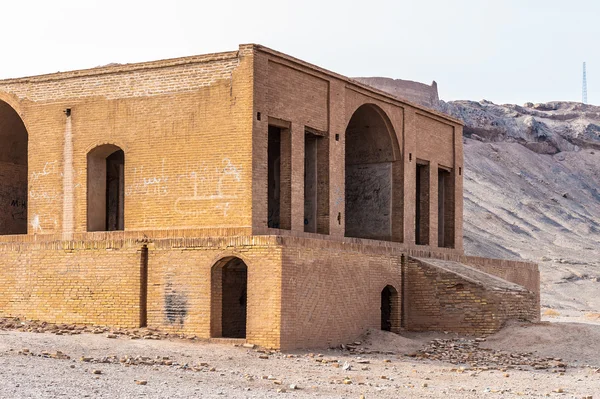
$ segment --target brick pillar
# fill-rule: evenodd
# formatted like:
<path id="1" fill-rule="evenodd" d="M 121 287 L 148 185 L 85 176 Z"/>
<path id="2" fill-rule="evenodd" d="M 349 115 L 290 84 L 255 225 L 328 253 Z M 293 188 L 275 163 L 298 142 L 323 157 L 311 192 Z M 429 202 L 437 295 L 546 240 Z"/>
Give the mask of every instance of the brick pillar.
<path id="1" fill-rule="evenodd" d="M 345 86 L 344 82 L 335 80 L 330 82 L 329 108 L 330 112 L 329 123 L 329 152 L 330 156 L 329 163 L 329 209 L 330 213 L 329 222 L 329 234 L 333 236 L 344 237 L 345 205 L 345 154 L 344 149 L 346 125 L 350 118 L 346 119 L 345 100 Z M 337 134 L 338 140 L 335 139 Z"/>
<path id="2" fill-rule="evenodd" d="M 454 171 L 453 175 L 454 181 L 454 243 L 454 248 L 458 250 L 462 253 L 463 251 L 463 178 L 464 174 L 463 157 L 463 150 L 462 127 L 459 126 L 454 128 L 454 147 L 455 151 L 454 164 Z"/>
<path id="3" fill-rule="evenodd" d="M 72 240 L 74 229 L 74 182 L 73 159 L 73 146 L 72 123 L 71 112 L 69 108 L 66 120 L 64 138 L 63 181 L 63 215 L 62 226 L 63 240 Z"/>
<path id="4" fill-rule="evenodd" d="M 404 188 L 403 192 L 404 202 L 404 218 L 403 222 L 404 226 L 404 242 L 408 244 L 415 244 L 415 234 L 416 190 L 416 135 L 415 131 L 416 127 L 416 116 L 413 109 L 407 108 L 404 115 L 404 149 L 403 153 L 404 175 Z"/>
<path id="5" fill-rule="evenodd" d="M 211 272 L 211 277 L 210 296 L 211 300 L 210 311 L 210 337 L 222 337 L 222 265 L 218 264 L 212 267 Z"/>
<path id="6" fill-rule="evenodd" d="M 296 122 L 292 122 L 290 131 L 291 149 L 290 159 L 291 161 L 291 225 L 291 230 L 304 232 L 304 183 L 305 131 L 305 127 L 300 123 Z M 282 148 L 283 146 L 283 137 L 282 139 Z M 283 150 L 282 152 L 282 161 L 283 159 Z"/>
<path id="7" fill-rule="evenodd" d="M 298 205 L 292 203 L 293 196 L 292 189 L 293 185 L 292 164 L 292 159 L 293 155 L 292 148 L 292 129 L 281 129 L 281 133 L 280 137 L 281 141 L 280 158 L 280 229 L 291 229 L 292 225 L 292 207 Z M 293 157 L 295 158 L 297 163 L 297 157 Z M 303 193 L 301 195 L 303 199 Z"/>
<path id="8" fill-rule="evenodd" d="M 252 57 L 254 78 L 254 104 L 253 121 L 252 144 L 252 223 L 253 229 L 267 228 L 268 218 L 268 111 L 267 106 L 268 102 L 267 98 L 268 92 L 267 88 L 268 78 L 268 61 L 267 57 Z"/>
<path id="9" fill-rule="evenodd" d="M 400 159 L 392 163 L 392 219 L 391 223 L 392 231 L 392 241 L 397 242 L 403 242 L 404 236 L 404 225 L 403 221 L 404 217 L 404 194 L 403 189 L 404 181 L 403 161 Z"/>
<path id="10" fill-rule="evenodd" d="M 324 234 L 329 234 L 330 224 L 330 180 L 329 175 L 330 171 L 329 167 L 330 147 L 330 136 L 317 138 L 317 233 Z"/>

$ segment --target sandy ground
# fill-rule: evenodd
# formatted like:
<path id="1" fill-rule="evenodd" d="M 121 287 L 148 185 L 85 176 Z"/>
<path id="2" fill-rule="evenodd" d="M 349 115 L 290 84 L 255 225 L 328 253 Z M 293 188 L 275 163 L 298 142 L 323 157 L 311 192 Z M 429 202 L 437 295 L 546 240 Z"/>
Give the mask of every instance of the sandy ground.
<path id="1" fill-rule="evenodd" d="M 600 357 L 597 344 L 600 340 L 600 326 L 591 324 L 563 323 L 542 323 L 537 325 L 513 325 L 482 342 L 480 346 L 513 353 L 532 352 L 534 356 L 561 358 L 566 364 L 564 374 L 553 370 L 519 370 L 519 366 L 502 367 L 490 362 L 490 369 L 421 359 L 406 356 L 427 345 L 434 339 L 460 339 L 452 334 L 431 333 L 398 335 L 377 331 L 363 337 L 360 346 L 363 350 L 388 352 L 357 355 L 340 349 L 318 352 L 268 353 L 232 345 L 170 340 L 131 340 L 124 337 L 110 339 L 104 334 L 86 334 L 71 336 L 10 331 L 0 331 L 0 398 L 265 398 L 278 397 L 369 398 L 467 398 L 558 397 L 575 398 L 600 397 Z M 113 355 L 119 357 L 145 356 L 152 359 L 160 358 L 161 365 L 125 365 L 121 363 L 94 363 Z M 64 353 L 71 359 L 48 358 L 57 351 Z M 147 385 L 138 385 L 135 381 L 147 381 Z"/>

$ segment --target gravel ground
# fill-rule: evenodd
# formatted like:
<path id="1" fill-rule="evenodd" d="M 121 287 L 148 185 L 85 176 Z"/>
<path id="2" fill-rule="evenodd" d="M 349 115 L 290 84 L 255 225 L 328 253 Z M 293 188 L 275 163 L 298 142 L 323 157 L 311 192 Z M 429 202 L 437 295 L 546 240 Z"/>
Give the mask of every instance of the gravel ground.
<path id="1" fill-rule="evenodd" d="M 278 353 L 228 345 L 178 340 L 132 340 L 127 335 L 109 339 L 106 334 L 61 335 L 4 330 L 0 332 L 0 398 L 269 398 L 273 397 L 374 398 L 479 398 L 546 397 L 579 398 L 600 397 L 600 361 L 596 344 L 600 333 L 600 326 L 563 323 L 544 323 L 537 325 L 514 325 L 484 341 L 475 338 L 433 333 L 396 335 L 375 330 L 361 339 L 355 350 L 366 352 L 359 354 L 340 349 L 311 352 Z M 502 359 L 519 359 L 511 355 L 510 341 L 520 355 L 528 347 L 535 362 L 543 360 L 540 356 L 549 356 L 552 362 L 565 363 L 564 367 L 536 370 L 528 366 L 504 364 Z M 476 366 L 454 360 L 460 351 L 475 351 L 478 360 Z M 555 338 L 562 334 L 570 336 L 563 344 Z M 487 352 L 490 358 L 487 366 L 482 365 L 482 357 Z M 571 334 L 579 334 L 581 345 L 573 345 L 578 339 Z M 417 354 L 426 352 L 430 358 L 422 358 Z M 578 352 L 587 362 L 577 361 Z"/>

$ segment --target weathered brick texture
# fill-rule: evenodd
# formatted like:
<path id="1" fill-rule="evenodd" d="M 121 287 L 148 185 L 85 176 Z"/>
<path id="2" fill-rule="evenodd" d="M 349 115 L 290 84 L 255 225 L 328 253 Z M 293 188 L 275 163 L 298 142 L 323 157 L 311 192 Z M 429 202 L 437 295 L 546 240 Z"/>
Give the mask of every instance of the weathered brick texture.
<path id="1" fill-rule="evenodd" d="M 470 334 L 490 334 L 496 332 L 509 320 L 538 321 L 539 311 L 536 306 L 536 294 L 523 287 L 475 273 L 467 268 L 463 268 L 467 273 L 454 272 L 443 267 L 437 266 L 435 261 L 412 259 L 406 262 L 404 286 L 406 301 L 404 309 L 404 322 L 407 329 L 415 331 L 427 331 L 431 330 L 448 331 Z"/>
<path id="2" fill-rule="evenodd" d="M 59 323 L 71 323 L 94 324 L 128 327 L 139 327 L 140 288 L 139 269 L 140 254 L 138 246 L 129 241 L 116 240 L 101 242 L 49 242 L 22 244 L 0 244 L 0 308 L 2 316 L 17 316 Z"/>

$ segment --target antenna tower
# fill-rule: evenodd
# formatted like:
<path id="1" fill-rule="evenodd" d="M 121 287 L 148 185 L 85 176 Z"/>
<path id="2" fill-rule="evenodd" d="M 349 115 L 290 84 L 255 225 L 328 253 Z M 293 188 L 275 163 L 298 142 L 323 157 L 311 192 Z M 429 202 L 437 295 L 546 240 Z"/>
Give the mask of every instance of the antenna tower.
<path id="1" fill-rule="evenodd" d="M 582 102 L 583 104 L 587 104 L 587 87 L 586 68 L 586 62 L 583 62 L 583 74 L 582 93 Z"/>

